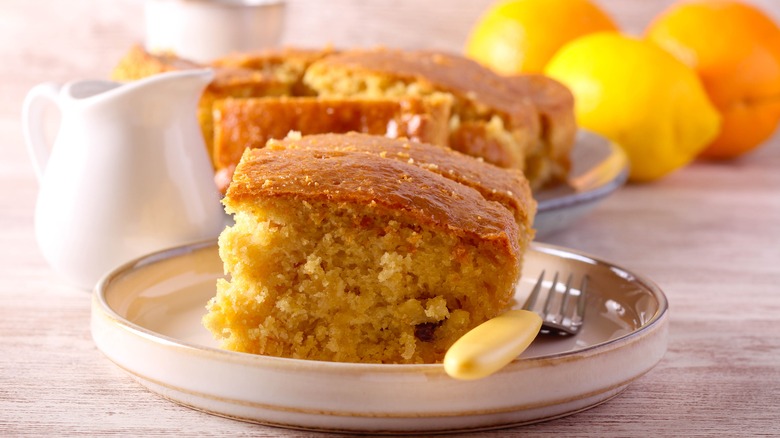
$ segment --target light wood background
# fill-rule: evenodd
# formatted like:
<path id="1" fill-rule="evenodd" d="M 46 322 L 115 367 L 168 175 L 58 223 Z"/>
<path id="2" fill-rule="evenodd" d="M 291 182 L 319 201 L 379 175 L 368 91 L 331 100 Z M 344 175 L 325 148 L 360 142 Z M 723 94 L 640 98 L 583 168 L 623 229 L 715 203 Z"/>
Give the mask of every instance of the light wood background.
<path id="1" fill-rule="evenodd" d="M 577 225 L 546 240 L 552 243 L 579 249 L 619 263 L 653 278 L 667 293 L 672 309 L 669 351 L 660 365 L 613 401 L 577 415 L 524 428 L 481 433 L 485 436 L 530 435 L 571 436 L 780 436 L 780 134 L 759 150 L 731 163 L 697 163 L 653 184 L 625 187 Z M 179 436 L 208 435 L 253 436 L 311 436 L 315 434 L 264 427 L 218 418 L 175 405 L 143 389 L 96 351 L 89 334 L 89 295 L 63 284 L 45 264 L 35 244 L 32 221 L 37 185 L 22 142 L 19 116 L 24 93 L 37 82 L 104 77 L 129 45 L 143 38 L 142 0 L 1 0 L 0 15 L 0 436 L 124 435 Z M 460 50 L 468 28 L 490 1 L 402 0 L 290 0 L 283 44 L 305 45 L 429 47 Z M 600 2 L 628 32 L 638 34 L 655 13 L 671 2 L 667 0 L 604 0 Z M 754 1 L 778 19 L 780 2 L 773 0 Z"/>

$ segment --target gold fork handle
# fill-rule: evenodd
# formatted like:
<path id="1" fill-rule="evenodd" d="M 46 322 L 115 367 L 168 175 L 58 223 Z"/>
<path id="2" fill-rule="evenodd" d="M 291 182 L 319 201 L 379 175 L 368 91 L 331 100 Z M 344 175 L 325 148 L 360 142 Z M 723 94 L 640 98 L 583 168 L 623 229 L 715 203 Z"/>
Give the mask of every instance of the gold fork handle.
<path id="1" fill-rule="evenodd" d="M 525 310 L 510 310 L 481 324 L 467 333 L 453 344 L 447 352 L 444 358 L 444 367 L 447 374 L 454 378 L 462 380 L 473 380 L 486 377 L 501 369 L 524 351 L 536 337 L 542 327 L 542 320 L 540 316 L 533 312 Z"/>

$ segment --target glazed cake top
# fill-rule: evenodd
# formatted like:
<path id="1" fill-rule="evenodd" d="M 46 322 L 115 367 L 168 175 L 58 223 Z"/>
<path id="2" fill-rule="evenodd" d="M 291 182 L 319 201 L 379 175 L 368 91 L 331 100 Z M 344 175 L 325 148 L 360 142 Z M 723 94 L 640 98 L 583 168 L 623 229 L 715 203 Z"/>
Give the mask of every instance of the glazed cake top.
<path id="1" fill-rule="evenodd" d="M 285 140 L 288 147 L 298 141 L 304 144 L 302 148 L 284 147 L 282 141 L 263 149 L 251 149 L 246 151 L 235 172 L 224 202 L 233 211 L 240 210 L 242 204 L 259 199 L 288 198 L 311 202 L 347 203 L 381 209 L 386 213 L 402 215 L 415 223 L 432 226 L 457 235 L 491 241 L 504 247 L 517 257 L 521 256 L 518 241 L 522 232 L 513 212 L 503 204 L 486 199 L 484 195 L 473 188 L 413 163 L 413 159 L 401 160 L 385 158 L 382 154 L 359 152 L 369 142 L 375 147 L 387 146 L 388 152 L 413 142 L 356 134 L 326 134 Z M 477 168 L 484 166 L 497 173 L 510 172 L 463 155 L 452 155 L 452 162 L 462 157 L 461 167 L 468 168 L 467 159 Z M 416 144 L 417 149 L 431 148 L 442 149 L 434 145 Z M 306 148 L 305 143 L 319 143 L 319 147 Z M 330 142 L 338 147 L 325 148 L 321 146 Z M 533 214 L 533 203 L 525 213 Z M 340 150 L 338 145 L 346 146 Z"/>
<path id="2" fill-rule="evenodd" d="M 272 149 L 306 149 L 322 151 L 342 151 L 378 155 L 384 158 L 405 162 L 432 172 L 474 189 L 481 193 L 485 199 L 499 202 L 512 211 L 519 223 L 527 222 L 535 216 L 536 204 L 528 182 L 520 170 L 501 168 L 450 149 L 403 139 L 392 140 L 384 137 L 350 133 L 345 135 L 331 134 L 305 136 L 297 139 L 270 140 L 265 148 Z"/>

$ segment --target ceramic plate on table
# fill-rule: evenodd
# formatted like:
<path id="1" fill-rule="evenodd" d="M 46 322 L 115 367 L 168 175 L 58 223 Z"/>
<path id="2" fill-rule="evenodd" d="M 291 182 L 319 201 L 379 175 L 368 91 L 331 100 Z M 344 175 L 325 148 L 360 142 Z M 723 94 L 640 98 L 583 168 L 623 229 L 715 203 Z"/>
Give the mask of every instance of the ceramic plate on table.
<path id="1" fill-rule="evenodd" d="M 621 148 L 603 137 L 580 129 L 571 155 L 572 169 L 567 183 L 541 190 L 534 195 L 538 202 L 538 210 L 534 224 L 537 231 L 537 239 L 569 226 L 593 208 L 601 201 L 625 183 L 628 176 L 628 160 Z"/>
<path id="2" fill-rule="evenodd" d="M 590 277 L 585 322 L 578 336 L 566 338 L 538 338 L 523 355 L 492 376 L 478 381 L 457 381 L 446 375 L 442 365 L 393 365 L 337 363 L 267 357 L 221 350 L 200 322 L 207 300 L 215 294 L 215 280 L 223 275 L 216 242 L 205 242 L 155 253 L 122 266 L 102 279 L 92 298 L 92 332 L 95 343 L 104 354 L 150 390 L 178 403 L 217 415 L 263 424 L 314 430 L 384 433 L 407 433 L 488 429 L 542 421 L 578 412 L 612 398 L 656 365 L 667 348 L 667 300 L 653 283 L 629 271 L 581 253 L 546 245 L 536 244 L 527 255 L 523 278 L 516 290 L 516 302 L 523 302 L 542 269 Z"/>

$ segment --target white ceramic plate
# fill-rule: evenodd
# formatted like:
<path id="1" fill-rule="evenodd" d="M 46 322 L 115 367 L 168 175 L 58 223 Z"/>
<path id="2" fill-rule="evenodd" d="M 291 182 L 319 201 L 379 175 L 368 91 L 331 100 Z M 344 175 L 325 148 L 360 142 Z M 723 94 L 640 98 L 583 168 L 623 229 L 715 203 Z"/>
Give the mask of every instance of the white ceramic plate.
<path id="1" fill-rule="evenodd" d="M 587 131 L 579 130 L 571 155 L 572 169 L 567 183 L 539 191 L 534 195 L 538 202 L 538 210 L 534 224 L 537 231 L 537 239 L 569 226 L 625 183 L 628 175 L 628 160 L 621 148 L 603 137 Z"/>
<path id="2" fill-rule="evenodd" d="M 484 380 L 465 382 L 450 378 L 440 365 L 382 365 L 320 362 L 258 356 L 221 350 L 200 323 L 208 299 L 215 293 L 215 279 L 223 275 L 215 242 L 204 242 L 152 254 L 117 269 L 100 282 L 92 298 L 92 334 L 97 347 L 111 360 L 152 391 L 178 403 L 218 415 L 265 424 L 304 429 L 383 433 L 405 433 L 486 429 L 537 422 L 578 412 L 610 399 L 657 364 L 665 352 L 667 341 L 667 302 L 662 292 L 652 283 L 628 271 L 586 255 L 546 245 L 537 245 L 527 254 L 524 278 L 518 287 L 516 301 L 522 302 L 542 269 L 590 277 L 585 322 L 578 336 L 566 338 L 541 338 L 506 368 Z"/>

